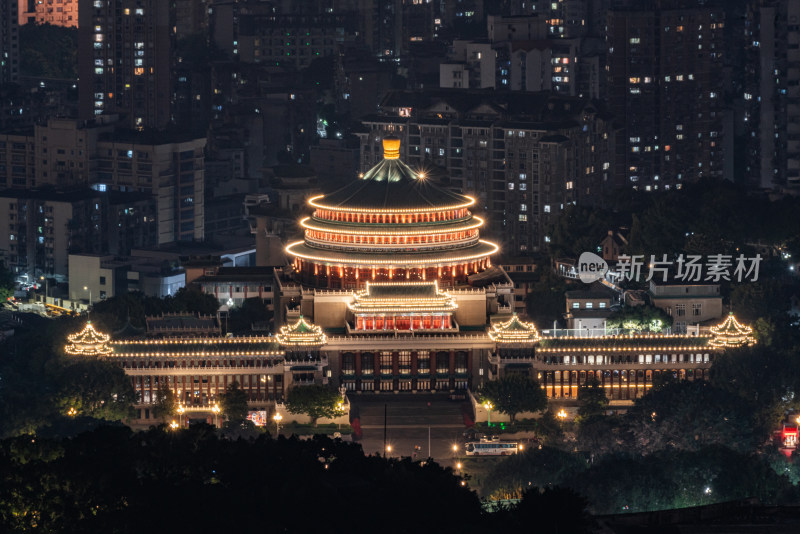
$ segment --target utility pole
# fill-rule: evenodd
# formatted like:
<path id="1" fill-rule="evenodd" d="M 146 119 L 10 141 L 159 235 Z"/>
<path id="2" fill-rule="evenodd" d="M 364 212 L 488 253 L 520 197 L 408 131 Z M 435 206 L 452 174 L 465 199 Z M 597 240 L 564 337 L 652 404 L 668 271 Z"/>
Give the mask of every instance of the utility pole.
<path id="1" fill-rule="evenodd" d="M 428 458 L 431 458 L 431 428 L 429 425 L 428 430 Z"/>
<path id="2" fill-rule="evenodd" d="M 386 457 L 387 443 L 387 408 L 388 404 L 384 403 L 384 421 L 383 444 L 383 455 L 385 459 Z"/>

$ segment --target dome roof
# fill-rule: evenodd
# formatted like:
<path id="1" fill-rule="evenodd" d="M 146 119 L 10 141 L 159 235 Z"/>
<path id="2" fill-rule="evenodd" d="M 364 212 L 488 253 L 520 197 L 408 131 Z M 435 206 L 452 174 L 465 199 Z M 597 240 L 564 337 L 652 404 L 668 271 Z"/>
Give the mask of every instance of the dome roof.
<path id="1" fill-rule="evenodd" d="M 399 140 L 388 138 L 383 141 L 385 158 L 357 180 L 338 190 L 315 201 L 315 205 L 323 207 L 338 208 L 399 210 L 435 208 L 458 206 L 468 207 L 475 202 L 469 197 L 448 191 L 428 181 L 423 173 L 418 173 L 398 159 Z"/>

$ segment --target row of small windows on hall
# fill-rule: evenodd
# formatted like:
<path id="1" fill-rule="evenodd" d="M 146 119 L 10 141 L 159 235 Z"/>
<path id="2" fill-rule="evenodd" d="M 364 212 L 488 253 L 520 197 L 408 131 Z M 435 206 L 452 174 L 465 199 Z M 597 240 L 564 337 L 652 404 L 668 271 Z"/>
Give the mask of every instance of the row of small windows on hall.
<path id="1" fill-rule="evenodd" d="M 687 354 L 644 354 L 624 356 L 589 355 L 546 356 L 541 360 L 546 364 L 555 365 L 603 365 L 633 363 L 645 364 L 660 363 L 709 363 L 711 359 L 710 353 L 689 353 Z M 558 374 L 559 370 L 554 373 Z"/>
<path id="2" fill-rule="evenodd" d="M 678 317 L 682 317 L 686 315 L 686 304 L 676 304 L 674 310 L 674 315 Z M 691 304 L 692 316 L 698 316 L 702 315 L 702 304 L 700 303 Z M 669 316 L 673 316 L 673 308 L 668 306 L 665 310 Z"/>
<path id="3" fill-rule="evenodd" d="M 348 391 L 375 391 L 377 388 L 380 391 L 408 391 L 417 390 L 426 391 L 430 390 L 449 391 L 451 388 L 449 379 L 429 380 L 431 379 L 398 379 L 396 386 L 393 380 L 380 380 L 376 389 L 374 380 L 363 381 L 359 384 L 352 380 L 344 382 L 345 389 Z M 468 386 L 468 380 L 455 380 L 453 383 L 453 389 L 458 390 L 466 390 Z"/>
<path id="4" fill-rule="evenodd" d="M 593 309 L 595 303 L 591 302 L 586 302 L 584 305 L 584 309 Z M 572 309 L 579 309 L 581 308 L 580 303 L 581 302 L 573 302 L 572 305 Z M 607 303 L 605 302 L 601 302 L 598 304 L 598 308 L 603 309 L 607 307 Z"/>
<path id="5" fill-rule="evenodd" d="M 411 351 L 399 351 L 397 358 L 397 366 L 399 374 L 411 374 Z M 380 374 L 387 375 L 393 373 L 393 353 L 389 351 L 382 351 L 379 356 Z M 355 375 L 356 355 L 352 353 L 347 353 L 342 355 L 342 375 Z M 375 359 L 373 353 L 362 353 L 361 358 L 361 374 L 370 375 L 374 373 Z M 431 370 L 431 356 L 420 351 L 417 357 L 417 369 L 419 373 L 426 374 Z M 467 354 L 459 352 L 454 355 L 454 373 L 462 374 L 467 372 Z M 442 353 L 435 356 L 436 370 L 439 372 L 449 372 L 449 353 Z"/>

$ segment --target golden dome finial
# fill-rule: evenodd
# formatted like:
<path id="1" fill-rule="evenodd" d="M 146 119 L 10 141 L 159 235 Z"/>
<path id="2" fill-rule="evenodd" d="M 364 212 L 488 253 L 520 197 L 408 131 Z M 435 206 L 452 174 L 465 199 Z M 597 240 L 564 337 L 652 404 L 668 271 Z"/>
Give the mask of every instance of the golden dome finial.
<path id="1" fill-rule="evenodd" d="M 384 159 L 399 159 L 399 152 L 401 143 L 400 139 L 392 137 L 388 137 L 383 139 L 382 143 L 384 152 Z"/>

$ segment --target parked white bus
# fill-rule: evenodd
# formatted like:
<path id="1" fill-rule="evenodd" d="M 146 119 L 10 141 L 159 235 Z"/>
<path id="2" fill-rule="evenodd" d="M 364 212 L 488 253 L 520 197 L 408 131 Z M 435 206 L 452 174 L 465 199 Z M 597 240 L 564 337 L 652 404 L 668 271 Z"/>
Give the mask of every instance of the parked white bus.
<path id="1" fill-rule="evenodd" d="M 471 456 L 485 455 L 504 456 L 518 453 L 520 448 L 517 442 L 506 442 L 482 440 L 478 442 L 469 442 L 465 444 L 466 455 Z"/>

